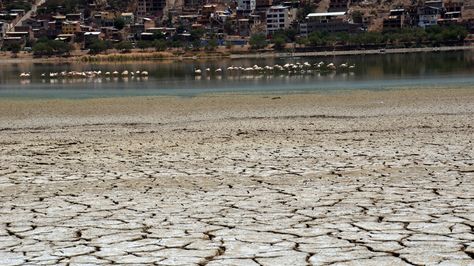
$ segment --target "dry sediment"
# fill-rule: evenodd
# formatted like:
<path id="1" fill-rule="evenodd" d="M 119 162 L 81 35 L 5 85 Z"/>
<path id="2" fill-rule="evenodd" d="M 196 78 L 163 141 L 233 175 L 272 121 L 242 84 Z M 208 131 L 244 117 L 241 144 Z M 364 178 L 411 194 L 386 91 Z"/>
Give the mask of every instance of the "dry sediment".
<path id="1" fill-rule="evenodd" d="M 0 192 L 0 265 L 71 264 L 257 265 L 474 265 L 474 196 L 473 89 L 446 91 L 400 91 L 349 93 L 338 95 L 220 96 L 186 99 L 162 98 L 32 102 L 3 101 L 0 105 Z"/>

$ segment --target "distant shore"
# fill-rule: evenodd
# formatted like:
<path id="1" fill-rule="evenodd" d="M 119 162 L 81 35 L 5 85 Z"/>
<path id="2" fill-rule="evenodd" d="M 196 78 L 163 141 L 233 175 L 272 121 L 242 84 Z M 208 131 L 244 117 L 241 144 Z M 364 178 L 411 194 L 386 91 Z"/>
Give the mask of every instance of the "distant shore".
<path id="1" fill-rule="evenodd" d="M 355 55 L 386 54 L 414 53 L 427 52 L 440 52 L 455 51 L 472 50 L 474 49 L 474 45 L 469 46 L 457 46 L 435 47 L 411 48 L 403 48 L 381 49 L 359 50 L 328 51 L 311 52 L 279 53 L 271 52 L 273 53 L 255 53 L 242 55 L 240 54 L 233 54 L 229 57 L 233 59 L 248 58 L 268 58 L 275 57 L 279 58 L 290 57 L 303 57 L 326 56 L 334 56 Z"/>
<path id="2" fill-rule="evenodd" d="M 172 52 L 154 52 L 138 50 L 134 50 L 128 53 L 115 53 L 92 55 L 82 53 L 78 53 L 65 57 L 44 57 L 36 58 L 28 53 L 21 53 L 15 58 L 6 53 L 0 54 L 0 64 L 23 63 L 27 62 L 40 63 L 46 63 L 97 62 L 119 62 L 142 61 L 188 60 L 203 60 L 224 59 L 222 58 L 233 59 L 278 58 L 328 56 L 341 56 L 360 55 L 383 54 L 417 53 L 436 52 L 463 51 L 474 50 L 474 44 L 467 46 L 456 46 L 434 47 L 412 48 L 401 48 L 358 50 L 326 51 L 304 52 L 268 52 L 232 53 L 227 51 L 207 52 L 192 53 L 190 52 L 177 54 Z"/>

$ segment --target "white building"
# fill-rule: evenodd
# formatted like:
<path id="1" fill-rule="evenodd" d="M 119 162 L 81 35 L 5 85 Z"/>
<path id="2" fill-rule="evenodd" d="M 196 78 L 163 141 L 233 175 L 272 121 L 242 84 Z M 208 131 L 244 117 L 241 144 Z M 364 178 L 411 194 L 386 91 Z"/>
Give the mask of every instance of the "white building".
<path id="1" fill-rule="evenodd" d="M 439 19 L 441 19 L 441 14 L 442 14 L 444 10 L 443 1 L 439 0 L 433 0 L 431 1 L 426 1 L 424 5 L 418 9 L 419 21 L 418 26 L 424 28 L 437 25 Z"/>
<path id="2" fill-rule="evenodd" d="M 427 7 L 420 8 L 418 11 L 419 15 L 419 21 L 418 26 L 424 28 L 437 25 L 438 20 L 441 18 L 441 9 L 434 7 L 427 6 Z"/>
<path id="3" fill-rule="evenodd" d="M 246 13 L 250 13 L 254 11 L 256 7 L 256 0 L 238 0 L 237 3 L 237 10 Z"/>
<path id="4" fill-rule="evenodd" d="M 287 29 L 289 28 L 293 17 L 288 7 L 282 6 L 273 6 L 268 9 L 266 16 L 266 31 L 267 35 L 272 34 L 277 31 Z"/>
<path id="5" fill-rule="evenodd" d="M 5 37 L 6 31 L 7 33 L 8 24 L 5 22 L 0 21 L 0 40 L 1 40 Z"/>

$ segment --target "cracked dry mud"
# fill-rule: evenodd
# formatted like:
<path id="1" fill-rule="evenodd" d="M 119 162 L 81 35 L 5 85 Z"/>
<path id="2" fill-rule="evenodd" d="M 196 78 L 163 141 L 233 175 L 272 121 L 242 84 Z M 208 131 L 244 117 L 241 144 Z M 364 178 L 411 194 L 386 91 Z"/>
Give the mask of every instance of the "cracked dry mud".
<path id="1" fill-rule="evenodd" d="M 408 117 L 398 114 L 379 116 L 289 116 L 247 117 L 180 123 L 118 123 L 63 125 L 40 128 L 4 128 L 0 133 L 0 195 L 2 203 L 0 211 L 0 265 L 98 265 L 102 264 L 215 265 L 474 265 L 474 158 L 472 114 L 418 114 Z"/>

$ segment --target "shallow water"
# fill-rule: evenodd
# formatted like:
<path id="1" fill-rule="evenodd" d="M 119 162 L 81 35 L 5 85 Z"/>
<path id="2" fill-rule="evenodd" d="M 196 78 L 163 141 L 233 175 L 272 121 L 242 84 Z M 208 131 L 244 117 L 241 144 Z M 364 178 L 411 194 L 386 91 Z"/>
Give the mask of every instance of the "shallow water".
<path id="1" fill-rule="evenodd" d="M 469 86 L 474 84 L 474 51 L 461 51 L 455 52 L 397 54 L 327 57 L 272 59 L 252 59 L 201 61 L 153 62 L 129 63 L 85 64 L 82 63 L 66 64 L 24 63 L 18 64 L 0 64 L 0 98 L 85 98 L 127 96 L 168 95 L 191 96 L 207 93 L 223 92 L 244 93 L 278 92 L 282 93 L 363 89 L 375 90 L 396 88 Z M 356 69 L 324 73 L 286 74 L 231 74 L 224 70 L 230 66 L 250 67 L 256 64 L 260 66 L 301 62 L 308 62 L 314 64 L 321 61 L 333 62 L 337 65 L 343 63 L 356 64 Z M 128 71 L 146 70 L 150 73 L 148 78 L 120 78 L 54 79 L 42 78 L 41 73 L 68 71 L 72 70 L 81 71 L 95 70 L 108 71 Z M 218 76 L 213 70 L 209 75 L 195 76 L 194 69 L 204 69 L 208 67 L 212 69 L 223 68 L 224 72 Z M 31 72 L 32 78 L 27 80 L 18 78 L 20 72 Z"/>

